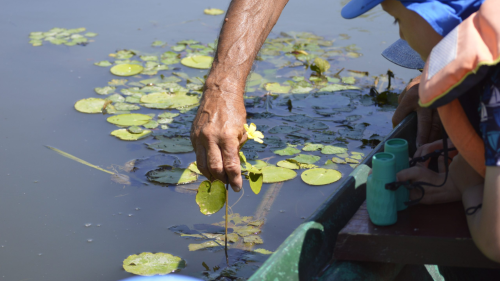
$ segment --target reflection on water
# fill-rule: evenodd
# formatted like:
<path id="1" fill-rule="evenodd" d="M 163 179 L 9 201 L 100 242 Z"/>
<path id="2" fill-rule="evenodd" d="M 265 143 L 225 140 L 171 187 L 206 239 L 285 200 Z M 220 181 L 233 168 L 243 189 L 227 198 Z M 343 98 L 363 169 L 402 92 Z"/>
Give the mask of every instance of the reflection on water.
<path id="1" fill-rule="evenodd" d="M 206 45 L 216 39 L 222 18 L 204 15 L 202 10 L 208 7 L 226 8 L 228 1 L 123 1 L 18 1 L 8 0 L 0 11 L 0 33 L 5 40 L 0 40 L 0 80 L 3 86 L 0 125 L 3 132 L 0 144 L 0 178 L 2 185 L 0 192 L 0 248 L 1 280 L 118 280 L 131 275 L 122 270 L 122 261 L 129 255 L 144 252 L 164 252 L 184 258 L 188 265 L 180 273 L 207 278 L 237 272 L 237 276 L 249 276 L 267 256 L 237 248 L 229 250 L 231 267 L 226 269 L 224 253 L 217 249 L 188 252 L 188 245 L 194 242 L 169 230 L 174 225 L 214 224 L 222 221 L 222 213 L 204 217 L 199 211 L 192 192 L 178 193 L 175 188 L 152 184 L 139 184 L 140 180 L 145 182 L 145 172 L 137 171 L 131 186 L 113 182 L 110 175 L 64 158 L 43 146 L 50 145 L 111 171 L 116 165 L 125 167 L 129 160 L 157 157 L 158 153 L 147 148 L 142 141 L 132 143 L 120 141 L 108 134 L 117 127 L 104 121 L 102 115 L 90 115 L 77 112 L 72 107 L 77 100 L 95 96 L 94 88 L 105 86 L 114 77 L 105 69 L 92 64 L 107 59 L 107 55 L 125 48 L 154 53 L 151 43 L 156 40 L 167 42 L 167 49 L 180 40 L 195 39 Z M 363 55 L 355 59 L 348 57 L 331 61 L 332 71 L 341 71 L 339 77 L 355 76 L 357 85 L 365 86 L 374 85 L 374 75 L 383 78 L 389 68 L 404 82 L 418 73 L 391 65 L 378 54 L 397 38 L 397 27 L 392 26 L 392 20 L 377 9 L 365 18 L 347 21 L 340 18 L 341 1 L 290 1 L 270 38 L 278 38 L 283 31 L 307 31 L 335 41 L 334 46 L 347 46 L 355 44 Z M 327 98 L 323 95 L 298 94 L 286 99 L 283 95 L 273 100 L 272 106 L 262 98 L 263 92 L 249 93 L 248 110 L 252 122 L 272 128 L 279 125 L 296 125 L 281 118 L 294 114 L 314 114 L 315 120 L 326 124 L 331 132 L 346 129 L 346 133 L 357 134 L 355 124 L 370 123 L 362 132 L 362 137 L 369 140 L 374 134 L 385 135 L 391 128 L 391 108 L 378 107 L 382 100 L 371 97 L 368 87 L 361 94 L 353 92 L 329 95 L 339 103 L 326 109 L 319 109 Z M 310 187 L 297 178 L 285 183 L 269 207 L 264 208 L 266 220 L 259 235 L 264 242 L 261 247 L 272 252 L 338 185 Z M 29 44 L 28 34 L 33 31 L 49 30 L 54 27 L 74 28 L 83 27 L 99 34 L 92 43 L 84 46 L 45 45 L 35 48 Z M 244 197 L 231 209 L 242 216 L 258 216 L 261 204 L 272 195 L 265 192 L 254 196 L 246 182 Z M 274 63 L 264 61 L 255 64 L 255 72 L 274 77 L 277 82 L 283 83 L 292 77 L 308 75 L 303 68 L 286 67 L 273 72 Z M 274 163 L 289 157 L 275 155 L 270 147 L 256 152 L 259 158 Z M 346 143 L 335 134 L 333 142 L 342 143 L 351 150 L 368 152 L 370 148 L 358 149 L 362 142 L 348 137 Z M 193 161 L 194 153 L 176 154 L 183 168 Z M 293 143 L 305 143 L 304 135 L 296 135 L 286 141 Z M 257 119 L 266 109 L 277 117 L 269 119 Z M 347 70 L 368 71 L 370 76 L 358 77 Z M 337 165 L 344 176 L 353 169 L 347 165 Z M 229 206 L 233 205 L 241 195 L 229 193 Z M 202 77 L 207 71 L 189 70 L 188 75 Z M 331 157 L 317 152 L 311 153 L 322 157 L 321 164 Z M 385 92 L 382 80 L 377 93 Z M 286 105 L 290 99 L 293 106 L 291 113 Z M 197 182 L 182 188 L 197 188 Z M 395 87 L 399 89 L 403 83 L 399 79 Z M 141 166 L 146 171 L 149 164 L 145 162 Z M 278 134 L 274 142 L 286 136 Z M 269 190 L 271 185 L 265 185 L 263 191 Z M 388 94 L 387 101 L 395 98 Z"/>

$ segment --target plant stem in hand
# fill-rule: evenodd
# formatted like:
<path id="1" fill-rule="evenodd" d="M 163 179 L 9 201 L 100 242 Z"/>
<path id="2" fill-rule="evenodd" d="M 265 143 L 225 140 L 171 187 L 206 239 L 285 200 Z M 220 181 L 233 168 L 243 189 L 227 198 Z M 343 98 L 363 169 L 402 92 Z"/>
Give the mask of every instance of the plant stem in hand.
<path id="1" fill-rule="evenodd" d="M 227 266 L 229 266 L 228 261 L 227 244 L 228 236 L 227 238 L 228 224 L 228 189 L 229 185 L 227 181 L 226 186 L 226 190 L 225 215 L 225 250 L 226 262 Z"/>

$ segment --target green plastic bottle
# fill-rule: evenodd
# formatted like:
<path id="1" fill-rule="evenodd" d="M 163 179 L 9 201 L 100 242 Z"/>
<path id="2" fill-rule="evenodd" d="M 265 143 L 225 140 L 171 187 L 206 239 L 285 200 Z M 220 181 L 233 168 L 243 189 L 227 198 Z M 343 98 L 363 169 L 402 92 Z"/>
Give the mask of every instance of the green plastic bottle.
<path id="1" fill-rule="evenodd" d="M 395 138 L 386 141 L 384 147 L 384 151 L 394 154 L 396 158 L 396 174 L 402 170 L 409 168 L 409 162 L 408 143 L 405 139 Z M 403 203 L 409 200 L 409 190 L 402 186 L 395 191 L 396 195 L 396 202 L 398 211 L 404 210 L 408 207 Z"/>
<path id="2" fill-rule="evenodd" d="M 372 159 L 372 174 L 368 176 L 367 183 L 367 208 L 370 219 L 375 225 L 380 225 L 380 226 L 396 224 L 397 219 L 396 196 L 394 191 L 385 189 L 385 184 L 396 181 L 395 164 L 395 157 L 392 153 L 382 152 L 374 155 Z"/>

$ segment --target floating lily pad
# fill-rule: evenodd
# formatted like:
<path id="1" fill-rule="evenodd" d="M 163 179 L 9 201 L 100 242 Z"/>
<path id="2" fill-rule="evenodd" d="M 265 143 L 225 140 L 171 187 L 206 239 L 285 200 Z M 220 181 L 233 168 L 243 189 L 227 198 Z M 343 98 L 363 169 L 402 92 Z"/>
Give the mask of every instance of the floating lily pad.
<path id="1" fill-rule="evenodd" d="M 327 86 L 322 88 L 318 91 L 318 93 L 325 92 L 333 92 L 349 90 L 358 90 L 362 89 L 356 86 L 343 85 L 337 84 L 331 84 Z"/>
<path id="2" fill-rule="evenodd" d="M 340 158 L 336 157 L 332 157 L 331 161 L 334 163 L 341 164 L 346 164 L 348 163 L 344 160 Z"/>
<path id="3" fill-rule="evenodd" d="M 289 126 L 281 125 L 273 127 L 269 131 L 269 133 L 274 134 L 280 133 L 287 134 L 294 132 L 300 131 L 300 128 Z"/>
<path id="4" fill-rule="evenodd" d="M 176 108 L 180 108 L 195 105 L 199 103 L 199 96 L 197 95 L 188 94 L 184 92 L 180 92 L 171 94 L 164 92 L 158 93 L 152 93 L 141 97 L 141 103 L 144 103 L 143 106 L 149 108 L 165 109 Z"/>
<path id="5" fill-rule="evenodd" d="M 355 84 L 355 80 L 356 81 L 354 77 L 342 77 L 342 83 L 347 84 L 351 84 L 351 85 Z"/>
<path id="6" fill-rule="evenodd" d="M 312 118 L 308 116 L 304 115 L 296 114 L 298 115 L 294 115 L 283 117 L 282 118 L 282 119 L 287 121 L 301 123 L 309 122 L 313 122 L 316 121 Z"/>
<path id="7" fill-rule="evenodd" d="M 312 143 L 308 143 L 301 149 L 304 151 L 316 151 L 321 149 L 325 146 L 322 144 L 316 144 Z"/>
<path id="8" fill-rule="evenodd" d="M 282 160 L 275 164 L 279 167 L 281 167 L 290 169 L 295 170 L 300 169 L 300 165 L 298 163 L 285 160 Z"/>
<path id="9" fill-rule="evenodd" d="M 160 114 L 159 113 L 158 117 L 163 118 L 173 118 L 179 116 L 179 113 L 165 112 Z"/>
<path id="10" fill-rule="evenodd" d="M 169 166 L 165 166 L 155 170 L 149 171 L 146 175 L 149 181 L 158 183 L 173 184 L 184 184 L 193 182 L 197 180 L 198 176 L 196 173 L 188 169 L 176 168 Z"/>
<path id="11" fill-rule="evenodd" d="M 202 174 L 199 170 L 197 166 L 196 160 L 195 162 L 194 162 L 190 164 L 188 164 L 190 165 L 186 168 L 200 175 Z"/>
<path id="12" fill-rule="evenodd" d="M 292 147 L 288 146 L 288 147 L 281 149 L 273 150 L 274 153 L 282 156 L 286 156 L 284 155 L 290 156 L 295 154 L 300 153 L 300 150 L 294 147 Z"/>
<path id="13" fill-rule="evenodd" d="M 331 169 L 317 168 L 313 169 L 312 169 L 304 171 L 301 175 L 302 180 L 306 183 L 310 185 L 323 185 L 330 184 L 339 180 L 342 176 L 342 175 L 339 171 Z"/>
<path id="14" fill-rule="evenodd" d="M 120 64 L 114 66 L 110 69 L 111 73 L 118 76 L 132 76 L 138 74 L 142 72 L 144 68 L 140 65 L 134 64 Z"/>
<path id="15" fill-rule="evenodd" d="M 125 271 L 138 275 L 146 276 L 161 275 L 165 275 L 170 273 L 176 270 L 184 268 L 186 264 L 184 260 L 180 258 L 167 253 L 152 253 L 146 252 L 138 255 L 131 255 L 123 261 L 123 267 Z"/>
<path id="16" fill-rule="evenodd" d="M 213 8 L 208 8 L 210 9 L 205 9 L 204 12 L 205 14 L 210 15 L 219 15 L 224 14 L 224 10 Z"/>
<path id="17" fill-rule="evenodd" d="M 132 126 L 127 129 L 130 133 L 135 134 L 141 134 L 144 130 L 144 129 L 138 126 Z"/>
<path id="18" fill-rule="evenodd" d="M 253 226 L 247 225 L 245 226 L 241 226 L 233 227 L 234 232 L 238 234 L 239 236 L 244 237 L 251 235 L 255 235 L 260 233 L 262 231 L 258 228 Z"/>
<path id="19" fill-rule="evenodd" d="M 202 182 L 199 187 L 196 197 L 196 201 L 200 208 L 200 212 L 206 215 L 214 214 L 220 210 L 224 206 L 226 198 L 226 190 L 222 181 L 216 180 L 212 183 L 208 180 Z"/>
<path id="20" fill-rule="evenodd" d="M 107 121 L 113 124 L 121 126 L 126 126 L 143 125 L 149 122 L 152 118 L 153 117 L 143 114 L 134 113 L 130 114 L 123 114 L 112 116 L 108 118 L 107 117 Z"/>
<path id="21" fill-rule="evenodd" d="M 310 130 L 324 130 L 330 128 L 327 125 L 321 122 L 312 122 L 314 123 L 297 124 L 299 127 L 306 128 Z"/>
<path id="22" fill-rule="evenodd" d="M 115 109 L 119 111 L 126 111 L 139 110 L 140 108 L 141 107 L 134 104 L 132 104 L 120 102 L 114 104 Z"/>
<path id="23" fill-rule="evenodd" d="M 291 87 L 289 86 L 283 86 L 278 83 L 274 82 L 275 83 L 268 83 L 265 85 L 265 89 L 270 92 L 275 93 L 288 93 L 291 89 Z"/>
<path id="24" fill-rule="evenodd" d="M 341 154 L 347 152 L 347 148 L 335 146 L 330 145 L 325 145 L 321 151 L 322 154 L 328 154 L 326 155 L 333 154 Z"/>
<path id="25" fill-rule="evenodd" d="M 296 172 L 292 170 L 286 168 L 271 166 L 266 166 L 261 169 L 262 172 L 264 176 L 263 177 L 263 182 L 266 183 L 272 183 L 285 181 L 290 180 L 296 177 Z"/>
<path id="26" fill-rule="evenodd" d="M 86 98 L 88 99 L 83 99 L 76 102 L 74 106 L 77 111 L 84 113 L 101 113 L 104 105 L 106 101 L 104 99 L 96 98 Z"/>
<path id="27" fill-rule="evenodd" d="M 97 94 L 102 95 L 107 95 L 113 93 L 115 91 L 116 87 L 110 86 L 107 86 L 103 87 L 97 87 L 94 89 Z"/>
<path id="28" fill-rule="evenodd" d="M 259 249 L 254 249 L 253 251 L 261 254 L 268 255 L 272 254 L 274 252 L 261 248 L 257 248 Z"/>
<path id="29" fill-rule="evenodd" d="M 149 130 L 144 130 L 140 133 L 132 133 L 130 132 L 126 129 L 119 129 L 111 132 L 111 136 L 112 135 L 122 140 L 133 141 L 145 138 L 151 134 L 151 131 Z"/>
<path id="30" fill-rule="evenodd" d="M 113 65 L 112 63 L 106 60 L 102 61 L 101 61 L 94 63 L 94 65 L 103 67 L 107 67 Z"/>
<path id="31" fill-rule="evenodd" d="M 105 99 L 108 100 L 109 100 L 113 102 L 113 103 L 124 102 L 125 100 L 126 99 L 122 96 L 118 94 L 114 94 L 109 96 Z"/>
<path id="32" fill-rule="evenodd" d="M 294 160 L 299 163 L 308 164 L 313 164 L 319 160 L 320 160 L 321 157 L 319 156 L 303 154 L 299 154 L 290 160 Z"/>
<path id="33" fill-rule="evenodd" d="M 171 48 L 173 51 L 180 52 L 186 49 L 186 46 L 184 45 L 175 45 L 177 46 L 172 46 Z"/>
<path id="34" fill-rule="evenodd" d="M 224 246 L 224 243 L 216 241 L 208 241 L 198 244 L 189 244 L 188 247 L 189 251 L 195 251 L 203 249 L 216 247 L 223 246 Z"/>
<path id="35" fill-rule="evenodd" d="M 203 69 L 210 69 L 211 66 L 213 61 L 213 58 L 209 56 L 199 55 L 195 56 L 193 56 L 184 58 L 181 60 L 181 64 L 192 68 Z"/>
<path id="36" fill-rule="evenodd" d="M 154 138 L 160 141 L 155 143 L 147 145 L 149 148 L 157 150 L 168 153 L 184 153 L 193 151 L 193 148 L 190 139 L 185 137 L 181 137 L 167 138 L 162 136 L 158 136 Z"/>
<path id="37" fill-rule="evenodd" d="M 264 243 L 262 239 L 262 238 L 258 237 L 260 236 L 255 235 L 252 235 L 244 237 L 243 238 L 244 243 L 251 243 L 258 244 L 262 244 Z"/>

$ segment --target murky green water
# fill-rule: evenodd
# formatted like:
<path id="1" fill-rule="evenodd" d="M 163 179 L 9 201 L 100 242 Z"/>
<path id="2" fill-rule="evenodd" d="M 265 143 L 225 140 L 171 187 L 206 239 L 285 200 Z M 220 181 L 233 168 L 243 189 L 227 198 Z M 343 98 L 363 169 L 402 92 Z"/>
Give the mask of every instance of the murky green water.
<path id="1" fill-rule="evenodd" d="M 188 266 L 180 273 L 202 277 L 203 261 L 211 268 L 225 264 L 224 251 L 187 251 L 188 244 L 202 242 L 183 238 L 167 229 L 173 225 L 211 224 L 223 220 L 220 213 L 207 217 L 199 212 L 192 193 L 179 193 L 173 188 L 150 184 L 125 186 L 112 181 L 109 175 L 62 157 L 43 146 L 53 146 L 102 167 L 121 165 L 132 159 L 158 155 L 155 151 L 147 149 L 143 141 L 129 142 L 121 141 L 108 134 L 117 127 L 105 121 L 103 116 L 83 114 L 75 111 L 72 105 L 78 100 L 89 97 L 97 97 L 93 89 L 104 86 L 114 77 L 107 69 L 94 66 L 94 62 L 107 59 L 108 54 L 124 48 L 152 52 L 158 51 L 150 46 L 154 40 L 166 41 L 170 46 L 179 40 L 195 39 L 205 44 L 216 39 L 222 18 L 204 15 L 202 10 L 208 7 L 227 8 L 228 1 L 52 1 L 19 1 L 7 0 L 0 11 L 0 82 L 2 93 L 0 108 L 0 126 L 2 130 L 0 145 L 0 280 L 118 280 L 131 275 L 122 270 L 122 262 L 128 255 L 144 252 L 167 252 L 185 259 Z M 336 41 L 337 46 L 358 45 L 362 58 L 331 61 L 333 71 L 342 68 L 369 72 L 371 77 L 385 74 L 389 68 L 405 82 L 418 72 L 394 66 L 379 55 L 385 47 L 397 39 L 397 27 L 392 25 L 392 20 L 378 8 L 364 18 L 348 21 L 340 18 L 341 1 L 303 1 L 290 1 L 270 37 L 275 38 L 283 31 L 307 31 Z M 298 178 L 285 183 L 270 210 L 261 236 L 264 241 L 262 248 L 273 251 L 323 200 L 337 188 L 338 184 L 316 187 L 307 186 Z M 341 129 L 336 122 L 350 115 L 362 115 L 361 119 L 353 123 L 370 122 L 363 135 L 366 139 L 373 134 L 386 135 L 391 129 L 391 111 L 379 111 L 375 105 L 365 106 L 356 99 L 335 94 L 339 99 L 358 106 L 351 112 L 325 117 L 315 114 L 312 105 L 329 101 L 324 97 L 293 101 L 293 113 L 307 114 L 320 119 L 333 131 Z M 33 31 L 45 31 L 54 27 L 76 28 L 81 26 L 99 34 L 89 45 L 68 47 L 48 44 L 37 48 L 28 44 L 28 34 Z M 244 216 L 253 215 L 270 185 L 266 183 L 258 196 L 253 194 L 245 181 L 245 196 L 232 210 Z M 248 263 L 237 275 L 248 276 L 262 261 L 264 256 L 243 257 Z M 276 73 L 276 82 L 288 80 L 292 71 L 304 71 L 297 68 L 283 68 Z M 278 117 L 270 119 L 251 119 L 255 124 L 273 126 L 287 122 Z M 288 157 L 277 156 L 267 149 L 259 154 L 259 158 L 273 157 L 268 162 L 273 163 Z M 271 112 L 284 116 L 292 114 L 277 102 Z M 194 153 L 178 155 L 184 167 L 194 160 Z M 349 141 L 348 149 L 367 152 L 370 148 L 360 149 L 361 141 Z M 257 72 L 272 67 L 260 61 L 255 68 Z M 266 109 L 258 107 L 248 107 L 248 113 L 259 113 Z M 207 71 L 189 70 L 191 76 L 202 76 Z M 340 170 L 345 176 L 353 169 L 344 164 Z M 230 206 L 236 201 L 240 194 L 230 193 Z M 314 154 L 322 156 L 321 165 L 333 155 Z M 371 81 L 367 78 L 360 83 L 367 86 Z M 348 34 L 350 38 L 345 40 L 340 34 Z M 234 252 L 233 260 L 239 257 Z"/>

